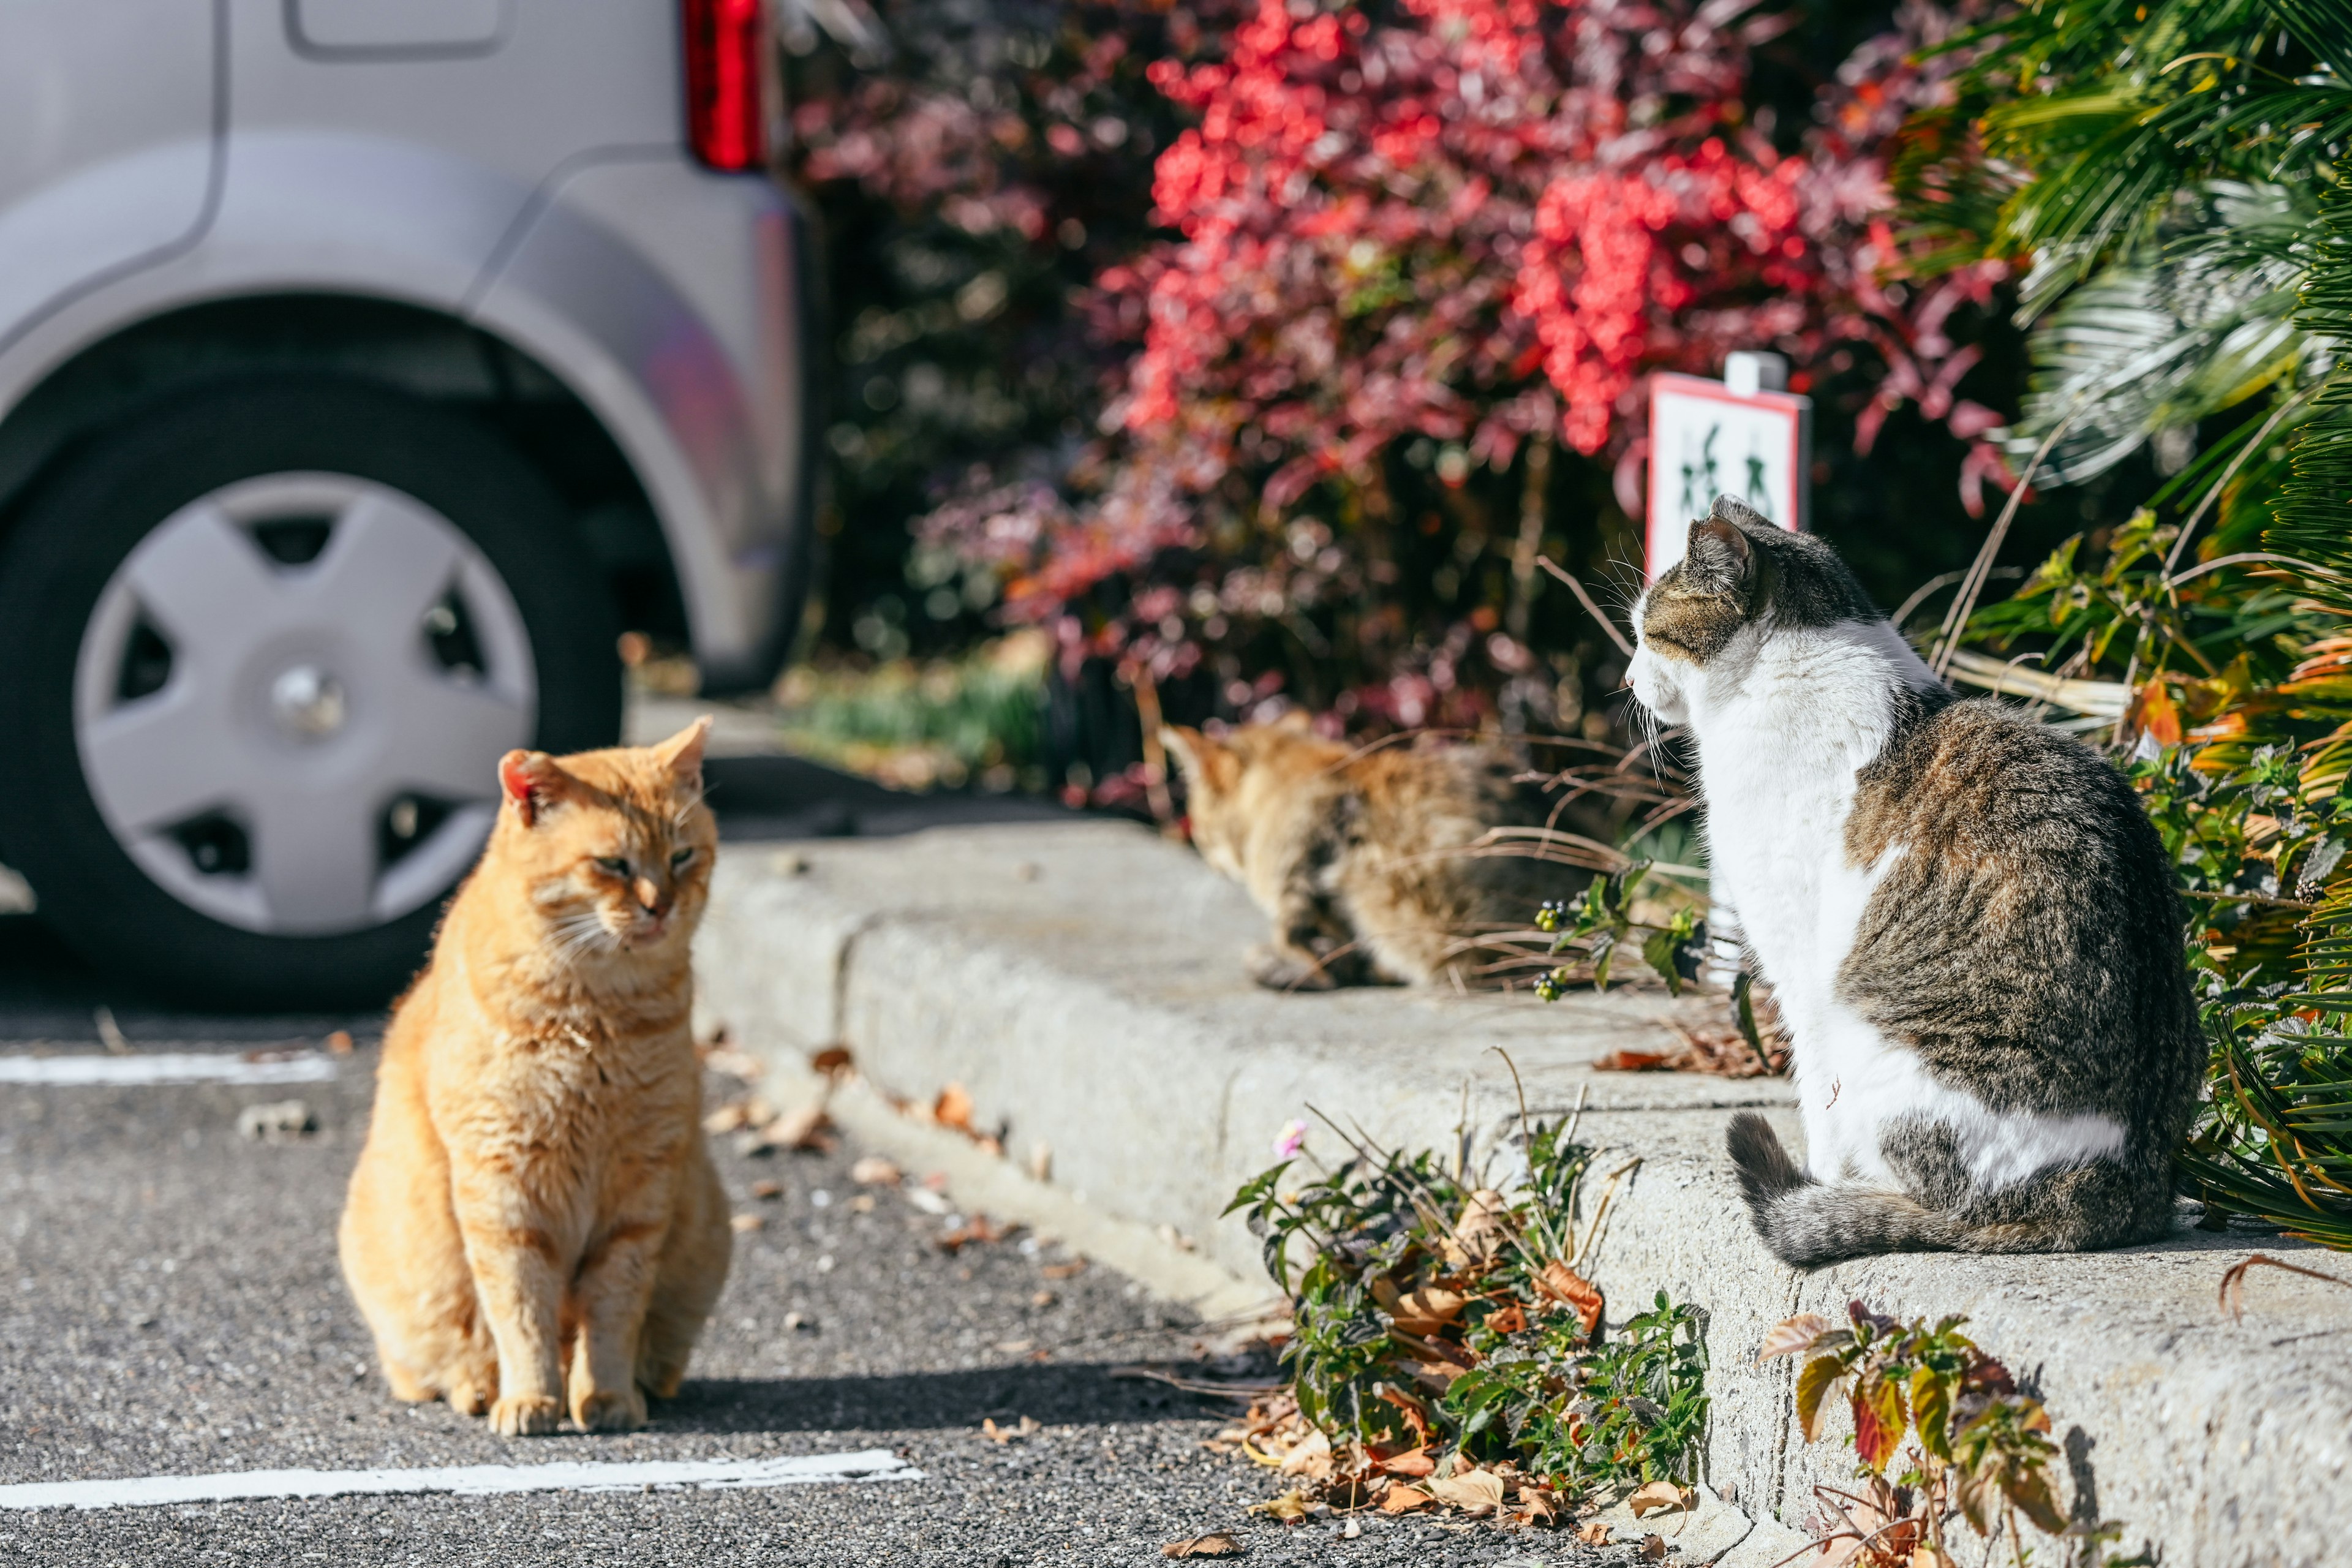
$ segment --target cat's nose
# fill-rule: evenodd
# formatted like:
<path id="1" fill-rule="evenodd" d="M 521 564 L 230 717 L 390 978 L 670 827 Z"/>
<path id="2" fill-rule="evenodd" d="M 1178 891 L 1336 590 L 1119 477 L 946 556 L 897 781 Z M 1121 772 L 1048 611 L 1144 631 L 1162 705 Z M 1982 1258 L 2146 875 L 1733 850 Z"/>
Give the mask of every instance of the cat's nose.
<path id="1" fill-rule="evenodd" d="M 647 912 L 657 916 L 665 911 L 667 900 L 666 892 L 649 877 L 639 877 L 634 883 L 633 889 L 636 901 Z"/>

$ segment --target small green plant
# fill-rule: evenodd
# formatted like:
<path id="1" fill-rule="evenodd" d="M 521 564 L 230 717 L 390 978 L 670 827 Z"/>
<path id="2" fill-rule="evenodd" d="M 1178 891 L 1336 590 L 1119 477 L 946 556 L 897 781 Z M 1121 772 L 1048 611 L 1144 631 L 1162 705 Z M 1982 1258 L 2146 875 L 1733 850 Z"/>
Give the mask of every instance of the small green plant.
<path id="1" fill-rule="evenodd" d="M 1402 1156 L 1350 1138 L 1348 1159 L 1307 1180 L 1290 1158 L 1244 1185 L 1233 1202 L 1262 1240 L 1269 1271 L 1294 1300 L 1285 1403 L 1254 1416 L 1252 1452 L 1316 1444 L 1308 1463 L 1285 1464 L 1338 1498 L 1398 1511 L 1440 1501 L 1542 1521 L 1563 1516 L 1565 1501 L 1606 1489 L 1692 1479 L 1706 1417 L 1703 1314 L 1658 1296 L 1654 1307 L 1604 1336 L 1601 1293 L 1576 1270 L 1608 1199 L 1579 1234 L 1576 1201 L 1592 1158 L 1567 1123 L 1524 1119 L 1510 1149 L 1513 1180 L 1472 1168 L 1467 1135 L 1451 1163 L 1429 1152 Z"/>
<path id="2" fill-rule="evenodd" d="M 2053 1492 L 2048 1467 L 2060 1452 L 2048 1436 L 2051 1422 L 2038 1401 L 2020 1394 L 2008 1370 L 1958 1331 L 1964 1318 L 1898 1322 L 1853 1301 L 1843 1328 L 1814 1313 L 1790 1318 L 1768 1333 L 1759 1362 L 1801 1356 L 1796 1392 L 1797 1415 L 1807 1441 L 1819 1440 L 1824 1409 L 1834 1395 L 1849 1405 L 1860 1491 L 1818 1487 L 1816 1496 L 1832 1527 L 1825 1542 L 1852 1542 L 1835 1556 L 1863 1568 L 1958 1568 L 1948 1532 L 1956 1519 L 1997 1546 L 2005 1539 L 2021 1566 L 2028 1555 L 2018 1515 L 2043 1532 L 2079 1544 L 2078 1561 L 2120 1568 L 2147 1561 L 2105 1556 L 2120 1527 L 2070 1523 Z"/>
<path id="3" fill-rule="evenodd" d="M 1674 910 L 1664 924 L 1641 921 L 1634 917 L 1633 892 L 1654 868 L 1654 862 L 1638 859 L 1622 870 L 1596 875 L 1574 905 L 1553 900 L 1539 906 L 1534 921 L 1538 930 L 1554 937 L 1550 951 L 1556 956 L 1580 945 L 1586 954 L 1592 985 L 1606 990 L 1614 959 L 1620 949 L 1634 945 L 1644 962 L 1676 996 L 1684 984 L 1696 979 L 1706 950 L 1706 931 L 1699 909 L 1688 903 Z M 1557 1000 L 1575 980 L 1571 971 L 1559 967 L 1536 982 L 1535 990 L 1544 1001 Z"/>
<path id="4" fill-rule="evenodd" d="M 784 743 L 793 752 L 906 789 L 977 785 L 986 790 L 1043 789 L 1047 782 L 1042 766 L 1046 646 L 1037 635 L 1016 633 L 960 658 L 921 663 L 901 658 L 866 668 L 799 667 L 779 685 L 780 725 Z"/>

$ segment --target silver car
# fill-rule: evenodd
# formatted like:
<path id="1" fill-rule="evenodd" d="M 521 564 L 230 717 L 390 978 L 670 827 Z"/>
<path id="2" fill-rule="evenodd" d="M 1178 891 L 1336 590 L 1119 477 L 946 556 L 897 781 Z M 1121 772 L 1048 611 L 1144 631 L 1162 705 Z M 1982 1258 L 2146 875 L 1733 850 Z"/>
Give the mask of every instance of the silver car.
<path id="1" fill-rule="evenodd" d="M 516 745 L 562 751 L 610 743 L 620 732 L 619 630 L 667 632 L 690 646 L 711 691 L 753 687 L 775 673 L 805 591 L 812 329 L 804 223 L 766 168 L 777 103 L 763 0 L 0 0 L 0 859 L 25 875 L 46 921 L 112 972 L 187 996 L 321 1006 L 381 996 L 414 970 L 444 896 L 475 858 L 495 809 L 495 759 Z"/>

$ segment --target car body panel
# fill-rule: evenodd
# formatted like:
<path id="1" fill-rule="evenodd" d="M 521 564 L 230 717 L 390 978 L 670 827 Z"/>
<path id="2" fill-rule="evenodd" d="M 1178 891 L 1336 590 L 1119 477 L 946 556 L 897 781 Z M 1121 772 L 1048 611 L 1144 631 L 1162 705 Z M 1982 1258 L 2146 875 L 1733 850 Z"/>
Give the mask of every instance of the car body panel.
<path id="1" fill-rule="evenodd" d="M 0 37 L 0 350 L 94 281 L 163 259 L 202 232 L 216 188 L 221 99 L 221 40 L 227 0 L 199 6 L 179 0 L 10 0 L 5 25 L 10 36 L 40 41 L 37 47 L 15 47 Z"/>
<path id="2" fill-rule="evenodd" d="M 424 307 L 477 325 L 535 359 L 601 421 L 636 472 L 667 540 L 697 655 L 714 690 L 764 681 L 780 658 L 806 478 L 797 214 L 786 194 L 765 178 L 703 173 L 684 155 L 676 8 L 625 0 L 499 0 L 495 47 L 480 47 L 481 5 L 442 0 L 399 16 L 408 0 L 215 1 L 228 10 L 233 101 L 218 147 L 200 132 L 86 163 L 32 198 L 52 224 L 77 214 L 81 226 L 38 254 L 81 258 L 79 274 L 23 285 L 7 237 L 26 205 L 0 209 L 0 418 L 75 356 L 129 327 L 203 302 L 285 295 L 345 294 Z M 93 9 L 200 11 L 162 0 L 14 0 L 8 31 L 34 23 L 70 34 Z M 212 115 L 212 101 L 175 87 L 174 113 Z M 116 207 L 145 214 L 147 228 L 106 216 Z M 73 91 L 96 64 L 78 55 Z"/>

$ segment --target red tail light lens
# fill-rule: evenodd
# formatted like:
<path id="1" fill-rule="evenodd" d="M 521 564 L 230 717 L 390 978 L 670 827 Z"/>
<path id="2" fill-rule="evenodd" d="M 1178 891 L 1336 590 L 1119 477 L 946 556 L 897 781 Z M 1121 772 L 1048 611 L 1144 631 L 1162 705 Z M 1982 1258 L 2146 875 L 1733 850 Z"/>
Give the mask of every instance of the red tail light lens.
<path id="1" fill-rule="evenodd" d="M 712 169 L 738 172 L 761 168 L 768 159 L 768 119 L 765 89 L 769 43 L 765 0 L 682 0 L 688 138 L 697 159 Z"/>

